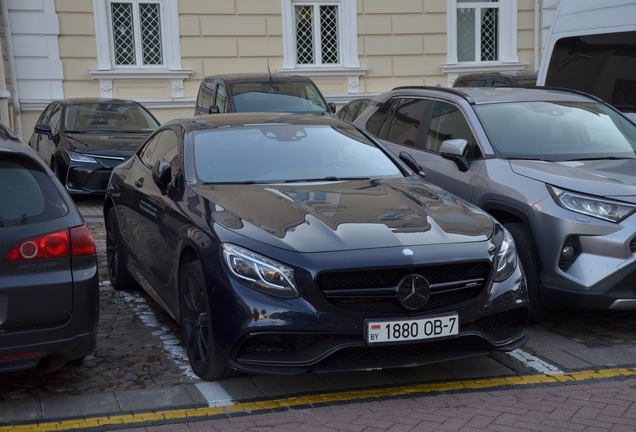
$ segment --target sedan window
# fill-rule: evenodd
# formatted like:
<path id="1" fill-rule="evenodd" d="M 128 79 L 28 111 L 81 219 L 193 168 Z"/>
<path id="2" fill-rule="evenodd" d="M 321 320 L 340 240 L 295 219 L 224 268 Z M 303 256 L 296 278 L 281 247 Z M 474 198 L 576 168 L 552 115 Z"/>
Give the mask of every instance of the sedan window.
<path id="1" fill-rule="evenodd" d="M 154 130 L 159 126 L 152 116 L 142 108 L 134 105 L 122 105 L 110 103 L 96 103 L 94 104 L 80 104 L 71 106 L 66 109 L 64 126 L 66 130 L 78 132 L 103 131 L 121 131 L 132 132 L 137 131 L 146 132 Z"/>
<path id="2" fill-rule="evenodd" d="M 377 147 L 354 128 L 319 126 L 308 125 L 296 126 L 285 124 L 238 127 L 197 132 L 194 138 L 194 163 L 199 180 L 204 183 L 253 182 L 274 182 L 320 180 L 335 180 L 343 178 L 382 178 L 402 175 L 398 167 Z"/>

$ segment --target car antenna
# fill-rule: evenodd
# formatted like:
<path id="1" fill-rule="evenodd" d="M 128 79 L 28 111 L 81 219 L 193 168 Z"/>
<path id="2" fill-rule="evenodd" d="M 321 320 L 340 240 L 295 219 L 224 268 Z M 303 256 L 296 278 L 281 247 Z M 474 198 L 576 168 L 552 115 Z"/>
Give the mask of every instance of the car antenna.
<path id="1" fill-rule="evenodd" d="M 269 66 L 267 67 L 270 80 L 271 81 L 273 81 L 273 79 Z"/>

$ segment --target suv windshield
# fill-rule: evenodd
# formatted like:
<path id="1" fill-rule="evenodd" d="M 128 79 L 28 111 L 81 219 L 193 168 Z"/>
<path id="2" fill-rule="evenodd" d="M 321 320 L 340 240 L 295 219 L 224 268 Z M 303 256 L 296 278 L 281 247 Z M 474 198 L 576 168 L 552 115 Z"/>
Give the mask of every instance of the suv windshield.
<path id="1" fill-rule="evenodd" d="M 80 132 L 99 131 L 104 131 L 147 132 L 153 131 L 160 125 L 144 110 L 134 105 L 122 105 L 110 103 L 96 103 L 94 104 L 81 104 L 68 107 L 65 114 L 65 129 L 68 131 Z"/>
<path id="2" fill-rule="evenodd" d="M 492 143 L 501 158 L 540 159 L 554 161 L 618 158 L 636 158 L 636 126 L 608 107 L 601 104 L 591 103 L 543 102 L 518 102 L 476 106 L 475 109 Z"/>
<path id="3" fill-rule="evenodd" d="M 297 82 L 273 80 L 274 81 L 237 83 L 232 86 L 233 101 L 237 112 L 323 112 L 329 111 L 318 90 L 308 82 Z"/>
<path id="4" fill-rule="evenodd" d="M 382 178 L 402 175 L 397 166 L 376 146 L 353 128 L 282 124 L 249 126 L 202 131 L 195 134 L 194 141 L 194 163 L 199 181 L 205 183 L 235 183 L 334 180 L 356 178 Z"/>

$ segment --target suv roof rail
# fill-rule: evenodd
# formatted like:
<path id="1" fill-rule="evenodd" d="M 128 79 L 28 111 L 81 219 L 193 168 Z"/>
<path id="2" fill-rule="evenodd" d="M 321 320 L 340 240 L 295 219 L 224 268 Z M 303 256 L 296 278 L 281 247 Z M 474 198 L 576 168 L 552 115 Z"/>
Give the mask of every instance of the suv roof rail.
<path id="1" fill-rule="evenodd" d="M 567 88 L 563 87 L 549 86 L 523 86 L 523 88 L 537 89 L 546 90 L 553 90 L 565 92 L 572 93 L 579 95 L 588 97 L 598 102 L 606 103 L 606 101 L 595 95 L 581 91 L 581 90 Z"/>
<path id="2" fill-rule="evenodd" d="M 465 99 L 468 103 L 473 104 L 475 103 L 472 98 L 461 91 L 454 88 L 443 87 L 439 86 L 400 86 L 392 89 L 392 91 L 397 90 L 412 89 L 429 90 L 442 91 L 454 94 L 461 97 Z"/>

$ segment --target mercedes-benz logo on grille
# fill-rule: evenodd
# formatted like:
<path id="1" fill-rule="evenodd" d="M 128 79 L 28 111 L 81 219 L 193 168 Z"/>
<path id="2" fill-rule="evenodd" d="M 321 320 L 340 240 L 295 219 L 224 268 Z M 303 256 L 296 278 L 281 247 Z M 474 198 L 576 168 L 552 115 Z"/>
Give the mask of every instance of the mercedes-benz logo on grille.
<path id="1" fill-rule="evenodd" d="M 423 308 L 429 299 L 431 290 L 430 285 L 426 279 L 419 275 L 408 275 L 402 279 L 398 285 L 396 294 L 398 301 L 404 308 L 415 311 Z"/>

